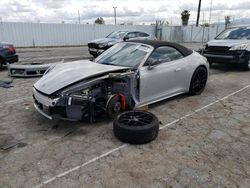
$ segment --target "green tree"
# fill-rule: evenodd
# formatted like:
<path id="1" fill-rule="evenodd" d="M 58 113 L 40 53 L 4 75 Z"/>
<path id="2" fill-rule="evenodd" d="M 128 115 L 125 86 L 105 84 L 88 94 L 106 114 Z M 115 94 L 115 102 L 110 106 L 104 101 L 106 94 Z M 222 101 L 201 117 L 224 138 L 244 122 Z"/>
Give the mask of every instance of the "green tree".
<path id="1" fill-rule="evenodd" d="M 105 22 L 103 18 L 102 17 L 98 17 L 95 21 L 94 23 L 97 24 L 105 24 Z"/>
<path id="2" fill-rule="evenodd" d="M 188 10 L 184 10 L 181 14 L 182 24 L 183 26 L 187 26 L 188 25 L 188 21 L 190 16 L 190 14 Z"/>

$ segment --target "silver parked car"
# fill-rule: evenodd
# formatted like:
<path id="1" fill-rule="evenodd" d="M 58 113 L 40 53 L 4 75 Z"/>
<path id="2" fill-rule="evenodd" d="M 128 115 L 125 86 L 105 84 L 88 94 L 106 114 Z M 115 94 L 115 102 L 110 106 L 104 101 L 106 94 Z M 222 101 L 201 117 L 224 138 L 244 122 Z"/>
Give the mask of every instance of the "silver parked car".
<path id="1" fill-rule="evenodd" d="M 210 64 L 214 63 L 218 63 L 231 64 L 239 65 L 246 70 L 250 70 L 250 26 L 236 26 L 228 28 L 222 32 L 214 39 L 208 42 L 204 51 L 204 55 L 208 60 Z"/>
<path id="2" fill-rule="evenodd" d="M 91 41 L 88 43 L 89 53 L 95 57 L 96 57 L 106 50 L 119 42 L 126 41 L 133 39 L 148 40 L 154 40 L 157 38 L 145 32 L 132 30 L 122 30 L 120 31 L 114 31 L 104 38 L 98 39 Z"/>
<path id="3" fill-rule="evenodd" d="M 58 64 L 48 70 L 42 78 L 34 84 L 33 93 L 34 91 L 35 109 L 49 119 L 57 118 L 73 120 L 77 120 L 86 119 L 92 122 L 101 115 L 106 114 L 110 117 L 116 116 L 121 110 L 125 110 L 146 105 L 174 96 L 184 93 L 199 94 L 204 90 L 207 81 L 209 65 L 206 59 L 196 52 L 174 43 L 145 40 L 137 40 L 133 41 L 119 43 L 107 50 L 92 62 L 88 60 L 83 60 L 67 63 Z"/>

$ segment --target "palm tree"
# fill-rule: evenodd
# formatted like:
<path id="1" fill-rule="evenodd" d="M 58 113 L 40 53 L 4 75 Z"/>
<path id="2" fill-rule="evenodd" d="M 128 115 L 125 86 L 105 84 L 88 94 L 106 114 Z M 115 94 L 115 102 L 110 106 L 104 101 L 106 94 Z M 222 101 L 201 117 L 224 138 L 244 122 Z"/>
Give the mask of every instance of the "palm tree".
<path id="1" fill-rule="evenodd" d="M 104 24 L 105 22 L 103 18 L 102 17 L 98 17 L 95 21 L 95 24 Z"/>
<path id="2" fill-rule="evenodd" d="M 183 26 L 187 26 L 188 25 L 188 21 L 190 16 L 190 14 L 188 10 L 184 10 L 181 14 L 182 24 Z"/>

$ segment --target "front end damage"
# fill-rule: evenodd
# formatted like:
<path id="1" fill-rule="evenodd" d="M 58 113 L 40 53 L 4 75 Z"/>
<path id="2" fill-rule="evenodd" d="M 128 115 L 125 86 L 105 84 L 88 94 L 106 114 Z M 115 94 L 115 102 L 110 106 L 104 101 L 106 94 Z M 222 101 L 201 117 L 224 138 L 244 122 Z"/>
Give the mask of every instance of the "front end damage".
<path id="1" fill-rule="evenodd" d="M 34 95 L 33 96 L 35 101 L 34 105 L 38 112 L 50 119 L 62 119 L 74 121 L 85 120 L 83 121 L 95 122 L 97 118 L 105 116 L 112 117 L 116 116 L 119 112 L 126 109 L 130 109 L 134 108 L 135 102 L 138 97 L 138 83 L 135 72 L 130 70 L 124 70 L 117 72 L 109 73 L 93 78 L 84 80 L 57 91 L 50 95 L 46 95 L 34 87 L 33 90 Z"/>

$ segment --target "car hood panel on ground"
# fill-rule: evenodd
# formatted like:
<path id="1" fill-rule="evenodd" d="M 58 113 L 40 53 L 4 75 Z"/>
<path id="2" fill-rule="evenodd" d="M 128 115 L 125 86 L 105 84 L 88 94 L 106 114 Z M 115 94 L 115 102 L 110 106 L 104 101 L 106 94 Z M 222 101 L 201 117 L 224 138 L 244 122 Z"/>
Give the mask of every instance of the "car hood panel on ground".
<path id="1" fill-rule="evenodd" d="M 34 84 L 34 87 L 38 90 L 44 93 L 49 95 L 69 85 L 87 78 L 101 74 L 106 73 L 112 72 L 113 71 L 124 70 L 129 69 L 129 68 L 117 66 L 107 65 L 95 63 L 88 60 L 79 60 L 81 61 L 77 61 L 66 63 L 58 64 L 50 71 Z"/>
<path id="2" fill-rule="evenodd" d="M 231 47 L 237 45 L 239 45 L 243 43 L 247 42 L 247 40 L 234 40 L 230 39 L 222 40 L 218 40 L 214 39 L 216 40 L 212 40 L 207 43 L 208 46 L 222 46 Z"/>

